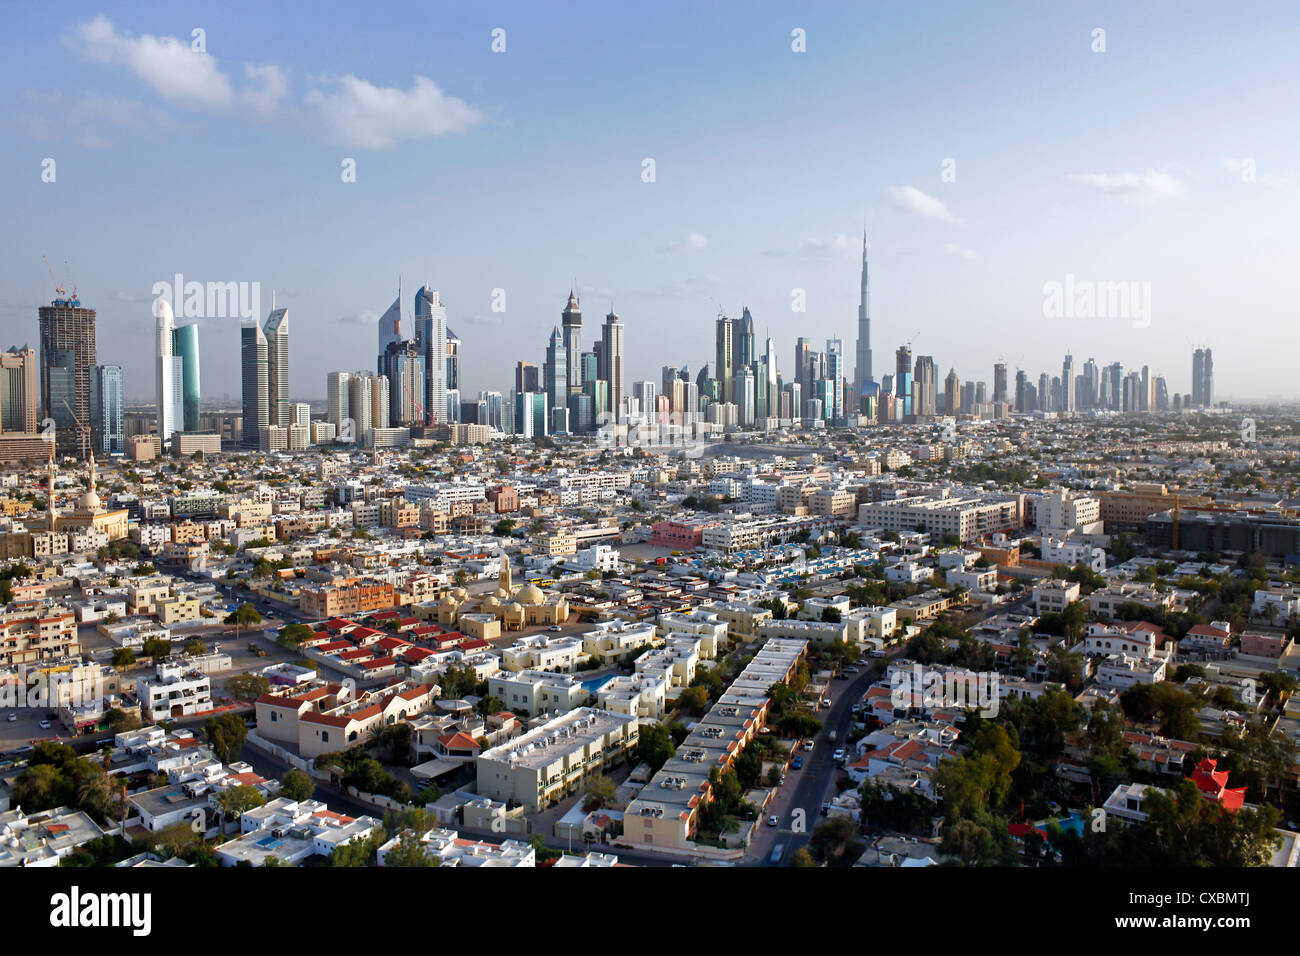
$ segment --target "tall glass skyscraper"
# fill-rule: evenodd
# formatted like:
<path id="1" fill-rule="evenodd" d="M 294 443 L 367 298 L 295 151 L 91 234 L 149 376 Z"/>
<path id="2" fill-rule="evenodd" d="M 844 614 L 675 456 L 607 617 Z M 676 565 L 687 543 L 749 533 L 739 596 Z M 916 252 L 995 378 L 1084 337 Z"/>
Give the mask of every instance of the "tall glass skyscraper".
<path id="1" fill-rule="evenodd" d="M 427 392 L 425 411 L 427 418 L 434 423 L 442 424 L 448 421 L 446 406 L 446 367 L 447 345 L 446 307 L 440 302 L 439 294 L 426 283 L 416 292 L 415 300 L 416 342 L 425 358 L 425 385 Z"/>
<path id="2" fill-rule="evenodd" d="M 872 368 L 872 354 L 870 344 L 870 326 L 867 235 L 864 226 L 860 288 L 860 302 L 858 314 L 858 332 L 856 352 L 856 365 L 854 381 L 856 395 L 862 397 L 875 392 Z"/>
<path id="3" fill-rule="evenodd" d="M 92 379 L 92 429 L 96 437 L 95 452 L 104 456 L 125 454 L 124 405 L 124 391 L 122 369 L 116 365 L 96 366 Z"/>
<path id="4" fill-rule="evenodd" d="M 174 351 L 181 361 L 183 382 L 182 395 L 182 427 L 185 432 L 194 432 L 199 430 L 199 413 L 201 389 L 200 372 L 200 358 L 198 326 L 195 322 L 175 329 Z"/>

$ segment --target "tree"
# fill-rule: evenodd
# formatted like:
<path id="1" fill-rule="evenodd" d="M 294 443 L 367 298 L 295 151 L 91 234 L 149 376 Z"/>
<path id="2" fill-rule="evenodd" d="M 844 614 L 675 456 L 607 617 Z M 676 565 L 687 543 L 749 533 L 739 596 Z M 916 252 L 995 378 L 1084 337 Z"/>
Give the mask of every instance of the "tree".
<path id="1" fill-rule="evenodd" d="M 675 754 L 675 745 L 669 727 L 662 723 L 653 723 L 640 728 L 638 744 L 638 759 L 648 765 L 652 771 L 656 772 Z"/>
<path id="2" fill-rule="evenodd" d="M 475 709 L 482 716 L 487 716 L 505 711 L 507 706 L 500 698 L 493 695 L 487 695 L 480 698 Z"/>
<path id="3" fill-rule="evenodd" d="M 829 866 L 851 866 L 861 855 L 865 846 L 860 837 L 858 825 L 850 818 L 836 815 L 817 824 L 810 838 L 807 848 L 813 860 Z"/>
<path id="4" fill-rule="evenodd" d="M 589 812 L 615 803 L 616 789 L 613 781 L 602 773 L 597 773 L 588 778 L 584 794 L 583 807 L 584 811 Z"/>
<path id="5" fill-rule="evenodd" d="M 292 622 L 283 627 L 278 636 L 278 644 L 290 649 L 296 649 L 306 640 L 311 639 L 315 633 L 306 625 L 299 622 Z"/>
<path id="6" fill-rule="evenodd" d="M 308 774 L 295 768 L 290 770 L 283 774 L 280 781 L 281 786 L 277 796 L 284 797 L 297 803 L 311 798 L 315 791 L 315 783 Z"/>
<path id="7" fill-rule="evenodd" d="M 233 819 L 241 817 L 243 813 L 261 806 L 265 803 L 265 797 L 256 787 L 244 785 L 227 789 L 220 794 L 217 799 L 217 805 L 223 819 Z"/>
<path id="8" fill-rule="evenodd" d="M 385 854 L 385 867 L 436 867 L 440 865 L 439 858 L 422 843 L 419 836 L 409 831 L 404 831 L 395 847 L 390 848 Z"/>
<path id="9" fill-rule="evenodd" d="M 703 714 L 709 703 L 709 694 L 702 686 L 691 686 L 684 689 L 677 699 L 677 708 L 686 713 L 698 716 Z"/>
<path id="10" fill-rule="evenodd" d="M 246 602 L 240 604 L 238 608 L 223 619 L 223 623 L 236 626 L 237 634 L 242 632 L 243 628 L 260 623 L 262 619 L 261 615 L 253 604 Z"/>
<path id="11" fill-rule="evenodd" d="M 115 648 L 112 654 L 111 661 L 112 667 L 120 672 L 127 670 L 135 663 L 135 655 L 129 648 L 123 647 Z"/>
<path id="12" fill-rule="evenodd" d="M 842 619 L 840 610 L 832 606 L 828 606 L 822 609 L 821 621 L 829 623 L 841 623 Z"/>
<path id="13" fill-rule="evenodd" d="M 142 652 L 145 656 L 150 657 L 155 665 L 159 664 L 171 655 L 172 643 L 168 640 L 157 638 L 150 638 L 143 643 Z"/>
<path id="14" fill-rule="evenodd" d="M 193 656 L 203 655 L 207 649 L 205 644 L 200 639 L 191 639 L 185 643 L 183 649 L 185 654 Z"/>
<path id="15" fill-rule="evenodd" d="M 269 679 L 262 675 L 242 673 L 233 676 L 225 681 L 225 689 L 235 698 L 245 700 L 253 700 L 268 692 L 271 685 Z"/>
<path id="16" fill-rule="evenodd" d="M 235 763 L 238 759 L 249 729 L 244 719 L 233 713 L 226 713 L 207 720 L 204 725 L 204 733 L 215 755 L 224 763 Z"/>

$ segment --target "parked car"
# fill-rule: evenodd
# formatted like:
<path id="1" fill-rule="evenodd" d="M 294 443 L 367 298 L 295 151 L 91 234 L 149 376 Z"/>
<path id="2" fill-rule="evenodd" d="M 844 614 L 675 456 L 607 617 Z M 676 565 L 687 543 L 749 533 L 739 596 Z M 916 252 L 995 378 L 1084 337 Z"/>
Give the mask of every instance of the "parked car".
<path id="1" fill-rule="evenodd" d="M 821 703 L 822 708 L 829 708 L 832 706 L 832 702 L 831 698 L 827 697 L 828 698 L 822 698 Z"/>
<path id="2" fill-rule="evenodd" d="M 779 825 L 779 817 L 773 814 L 768 816 L 767 821 L 767 825 L 770 826 L 775 827 Z"/>
<path id="3" fill-rule="evenodd" d="M 803 760 L 802 756 L 795 756 L 792 761 L 791 764 L 792 769 L 797 770 L 802 769 L 803 764 Z"/>
<path id="4" fill-rule="evenodd" d="M 851 666 L 844 667 L 845 673 L 858 673 L 860 669 L 855 665 Z"/>
<path id="5" fill-rule="evenodd" d="M 39 728 L 43 730 L 47 730 L 51 728 L 51 722 L 48 720 L 42 720 L 38 725 Z"/>
<path id="6" fill-rule="evenodd" d="M 814 741 L 810 739 L 803 742 L 803 749 L 806 751 L 812 751 L 814 747 Z"/>
<path id="7" fill-rule="evenodd" d="M 783 843 L 775 846 L 771 852 L 769 859 L 769 865 L 775 866 L 780 864 L 784 856 L 786 845 Z"/>
<path id="8" fill-rule="evenodd" d="M 9 722 L 15 722 L 18 718 L 16 712 L 8 712 L 6 719 Z"/>
<path id="9" fill-rule="evenodd" d="M 550 632 L 559 632 L 562 630 L 560 626 L 556 625 L 552 625 L 546 629 Z"/>
<path id="10" fill-rule="evenodd" d="M 833 756 L 833 760 L 837 763 L 843 763 L 847 757 L 844 749 L 840 748 L 835 750 Z"/>

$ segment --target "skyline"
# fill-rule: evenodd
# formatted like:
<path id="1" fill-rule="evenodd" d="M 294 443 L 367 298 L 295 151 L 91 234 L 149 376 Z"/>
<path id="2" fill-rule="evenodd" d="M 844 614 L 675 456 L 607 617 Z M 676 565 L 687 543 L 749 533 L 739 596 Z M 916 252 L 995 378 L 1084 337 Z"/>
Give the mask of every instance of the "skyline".
<path id="1" fill-rule="evenodd" d="M 396 273 L 428 279 L 463 342 L 463 394 L 508 389 L 515 360 L 541 364 L 547 334 L 570 285 L 603 313 L 609 302 L 626 325 L 628 381 L 654 380 L 664 363 L 696 369 L 712 356 L 713 318 L 749 306 L 760 338 L 777 338 L 783 373 L 796 336 L 856 343 L 859 228 L 868 219 L 873 258 L 873 350 L 889 352 L 906 340 L 966 377 L 987 379 L 997 359 L 1031 372 L 1055 368 L 1064 353 L 1160 368 L 1175 393 L 1191 391 L 1191 349 L 1215 348 L 1217 393 L 1224 399 L 1294 398 L 1284 344 L 1293 340 L 1284 306 L 1300 289 L 1289 269 L 1297 195 L 1284 130 L 1257 117 L 1289 92 L 1269 65 L 1294 43 L 1296 28 L 1244 18 L 1222 26 L 1213 62 L 1192 56 L 1204 40 L 1142 12 L 1106 5 L 1082 15 L 1034 10 L 977 15 L 950 9 L 963 40 L 925 40 L 923 15 L 907 11 L 787 12 L 766 4 L 736 23 L 720 12 L 692 13 L 692 30 L 627 23 L 621 14 L 586 5 L 563 32 L 530 9 L 398 13 L 438 28 L 434 63 L 383 46 L 395 28 L 367 23 L 347 45 L 328 37 L 296 61 L 260 33 L 260 14 L 181 7 L 162 16 L 128 6 L 102 18 L 56 5 L 57 38 L 20 10 L 13 35 L 34 34 L 3 68 L 23 93 L 2 109 L 22 148 L 3 158 L 7 202 L 32 226 L 3 247 L 11 267 L 0 281 L 0 312 L 12 346 L 36 340 L 32 314 L 52 297 L 39 253 L 63 263 L 120 352 L 99 359 L 123 365 L 129 401 L 152 395 L 150 287 L 178 272 L 205 282 L 258 282 L 294 312 L 293 398 L 322 399 L 327 371 L 364 365 Z M 1045 318 L 1045 287 L 1080 281 L 1151 283 L 1149 324 Z M 239 394 L 236 321 L 200 319 L 207 398 Z M 170 75 L 152 70 L 145 34 L 185 41 L 201 22 L 209 50 Z M 392 109 L 348 127 L 348 94 L 371 90 Z M 286 91 L 257 101 L 268 120 L 253 119 L 252 83 L 274 65 Z M 1283 348 L 1232 348 L 1220 330 L 1245 324 Z M 597 90 L 561 66 L 575 49 L 610 78 Z M 744 57 L 744 78 L 706 65 Z M 1092 53 L 1091 30 L 1105 23 L 1107 51 Z M 58 159 L 56 183 L 40 182 L 41 161 Z M 340 182 L 340 160 L 355 158 L 357 182 Z M 492 29 L 507 29 L 506 53 L 491 53 Z M 1135 83 L 1150 91 L 1137 107 L 1122 107 Z M 790 31 L 806 30 L 807 52 L 792 52 Z M 808 312 L 792 312 L 792 289 L 805 290 Z M 183 141 L 185 163 L 157 162 Z M 84 108 L 89 89 L 102 90 L 98 112 Z M 655 158 L 655 182 L 642 182 L 644 158 Z M 492 312 L 495 290 L 505 291 L 506 312 Z M 1231 73 L 1231 103 L 1214 86 Z M 421 75 L 442 92 L 422 97 Z M 1242 157 L 1257 177 L 1244 183 Z"/>

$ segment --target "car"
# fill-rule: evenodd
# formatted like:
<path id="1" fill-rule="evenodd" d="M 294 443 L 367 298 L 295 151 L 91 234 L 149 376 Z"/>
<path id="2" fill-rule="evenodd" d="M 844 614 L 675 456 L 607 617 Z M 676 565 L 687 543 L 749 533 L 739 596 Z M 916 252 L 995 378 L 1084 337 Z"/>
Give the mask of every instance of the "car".
<path id="1" fill-rule="evenodd" d="M 878 649 L 874 649 L 870 651 L 870 656 L 877 659 L 886 657 L 886 652 L 882 650 Z"/>
<path id="2" fill-rule="evenodd" d="M 821 703 L 822 708 L 829 708 L 832 706 L 832 702 L 831 698 L 827 697 L 828 698 L 822 698 Z"/>
<path id="3" fill-rule="evenodd" d="M 806 740 L 803 744 L 803 749 L 806 751 L 812 751 L 814 747 L 814 741 L 810 739 L 811 740 Z"/>
<path id="4" fill-rule="evenodd" d="M 856 666 L 849 666 L 844 669 L 846 673 L 858 673 L 860 669 Z"/>
<path id="5" fill-rule="evenodd" d="M 774 814 L 767 817 L 767 825 L 774 827 L 779 826 L 779 817 Z"/>
<path id="6" fill-rule="evenodd" d="M 797 756 L 792 759 L 791 765 L 792 769 L 797 770 L 802 769 L 803 764 L 803 760 L 802 756 Z"/>
<path id="7" fill-rule="evenodd" d="M 553 625 L 546 628 L 550 632 L 559 632 L 563 629 L 557 625 Z"/>
<path id="8" fill-rule="evenodd" d="M 9 722 L 15 722 L 18 718 L 16 712 L 11 712 L 7 714 L 6 720 Z"/>
<path id="9" fill-rule="evenodd" d="M 846 758 L 846 754 L 844 749 L 840 748 L 835 750 L 833 756 L 833 760 L 838 763 L 842 763 Z"/>
<path id="10" fill-rule="evenodd" d="M 774 847 L 769 857 L 769 865 L 775 866 L 780 864 L 784 857 L 786 846 L 782 843 Z"/>
<path id="11" fill-rule="evenodd" d="M 51 728 L 51 724 L 49 720 L 43 720 L 37 725 L 41 729 L 46 730 Z"/>

